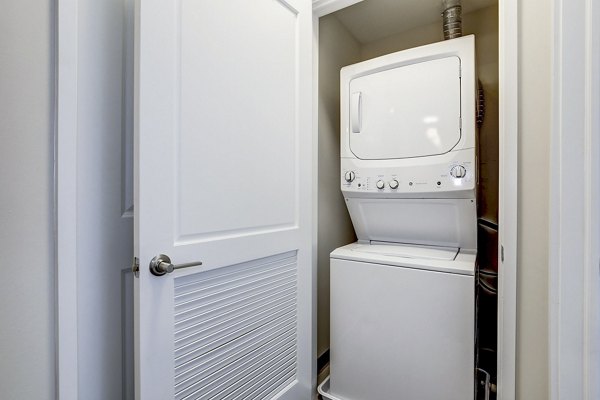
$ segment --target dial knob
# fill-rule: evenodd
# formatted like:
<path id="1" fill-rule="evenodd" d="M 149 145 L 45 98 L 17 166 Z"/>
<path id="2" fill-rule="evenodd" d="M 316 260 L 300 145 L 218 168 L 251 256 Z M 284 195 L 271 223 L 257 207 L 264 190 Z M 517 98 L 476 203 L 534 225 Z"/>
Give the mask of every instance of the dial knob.
<path id="1" fill-rule="evenodd" d="M 344 177 L 345 181 L 350 183 L 351 182 L 355 179 L 355 173 L 353 171 L 349 171 L 345 173 Z"/>
<path id="2" fill-rule="evenodd" d="M 378 180 L 376 183 L 376 187 L 379 189 L 384 189 L 385 187 L 385 182 L 381 180 Z"/>
<path id="3" fill-rule="evenodd" d="M 450 172 L 451 176 L 455 178 L 462 178 L 466 176 L 466 169 L 464 166 L 460 165 L 453 166 Z"/>
<path id="4" fill-rule="evenodd" d="M 394 179 L 389 182 L 389 187 L 392 189 L 397 189 L 399 186 L 399 182 L 395 179 Z"/>

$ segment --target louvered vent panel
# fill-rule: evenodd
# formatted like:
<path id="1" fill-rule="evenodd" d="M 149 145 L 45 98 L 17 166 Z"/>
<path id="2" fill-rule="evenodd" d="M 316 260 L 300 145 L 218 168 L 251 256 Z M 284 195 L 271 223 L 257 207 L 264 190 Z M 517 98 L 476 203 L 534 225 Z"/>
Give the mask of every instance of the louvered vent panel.
<path id="1" fill-rule="evenodd" d="M 296 253 L 288 253 L 255 261 L 182 277 L 175 279 L 175 399 L 222 399 L 233 400 L 270 399 L 296 379 L 297 275 L 297 262 Z"/>

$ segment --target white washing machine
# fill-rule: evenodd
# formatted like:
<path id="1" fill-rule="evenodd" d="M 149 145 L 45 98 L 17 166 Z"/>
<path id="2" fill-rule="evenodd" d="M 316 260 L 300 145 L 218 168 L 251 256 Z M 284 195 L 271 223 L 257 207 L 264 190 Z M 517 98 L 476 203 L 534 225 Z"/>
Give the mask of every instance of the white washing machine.
<path id="1" fill-rule="evenodd" d="M 474 280 L 477 242 L 476 233 L 475 73 L 474 36 L 468 36 L 387 55 L 343 68 L 341 72 L 341 187 L 359 242 L 335 250 L 331 255 L 331 296 L 330 379 L 325 397 L 344 400 L 468 400 L 474 398 L 474 330 Z"/>
<path id="2" fill-rule="evenodd" d="M 451 248 L 428 247 L 387 244 L 363 244 L 355 243 L 335 250 L 331 256 L 331 308 L 330 391 L 342 400 L 387 400 L 391 399 L 422 400 L 466 400 L 474 398 L 474 252 Z"/>

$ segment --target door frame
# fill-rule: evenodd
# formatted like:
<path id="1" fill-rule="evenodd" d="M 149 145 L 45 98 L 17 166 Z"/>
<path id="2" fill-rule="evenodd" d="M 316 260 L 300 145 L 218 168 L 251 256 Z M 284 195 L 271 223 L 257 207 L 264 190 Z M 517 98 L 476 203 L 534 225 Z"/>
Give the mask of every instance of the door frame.
<path id="1" fill-rule="evenodd" d="M 600 384 L 597 379 L 600 372 L 600 278 L 599 273 L 600 257 L 600 156 L 600 79 L 597 72 L 600 68 L 600 2 L 596 0 L 571 1 L 565 0 L 552 0 L 554 25 L 552 97 L 553 117 L 551 135 L 550 176 L 549 296 L 549 339 L 550 399 L 554 400 L 575 398 L 589 400 L 600 397 Z"/>
<path id="2" fill-rule="evenodd" d="M 76 224 L 77 218 L 76 178 L 77 110 L 77 66 L 78 0 L 57 0 L 56 27 L 57 93 L 55 142 L 56 252 L 56 370 L 57 396 L 60 400 L 77 399 L 78 391 L 77 299 L 77 273 L 76 262 L 77 240 Z M 518 93 L 518 0 L 499 0 L 500 77 L 500 175 L 499 242 L 504 258 L 499 276 L 499 348 L 498 367 L 499 399 L 512 400 L 515 396 L 517 231 L 517 186 L 511 183 L 517 181 Z M 363 0 L 313 0 L 314 34 L 314 69 L 318 72 L 318 18 Z M 314 169 L 314 202 L 317 195 L 317 162 L 316 158 L 318 109 L 318 74 L 313 81 Z M 315 201 L 313 216 L 316 221 L 317 210 Z M 314 253 L 312 262 L 316 264 L 316 247 Z M 313 243 L 316 244 L 316 229 L 313 235 Z"/>
<path id="3" fill-rule="evenodd" d="M 517 313 L 517 244 L 518 188 L 514 183 L 518 180 L 518 90 L 519 85 L 518 62 L 518 23 L 519 19 L 518 0 L 499 0 L 499 154 L 499 247 L 498 306 L 498 400 L 514 400 L 516 396 L 516 335 Z M 313 38 L 314 42 L 313 57 L 315 65 L 314 100 L 313 142 L 318 144 L 318 64 L 319 42 L 319 18 L 357 3 L 364 0 L 313 0 L 314 33 Z M 315 177 L 318 173 L 318 166 L 315 166 Z M 315 182 L 315 193 L 319 190 Z"/>
<path id="4" fill-rule="evenodd" d="M 56 20 L 56 84 L 57 88 L 56 103 L 55 158 L 54 179 L 55 185 L 55 254 L 56 276 L 55 280 L 56 322 L 56 398 L 62 400 L 76 400 L 78 396 L 78 363 L 77 258 L 77 125 L 78 45 L 77 41 L 78 27 L 78 0 L 57 0 Z"/>
<path id="5" fill-rule="evenodd" d="M 500 266 L 498 280 L 498 334 L 497 387 L 499 400 L 514 400 L 516 396 L 516 357 L 517 323 L 518 221 L 518 174 L 519 104 L 519 13 L 518 0 L 498 0 L 499 16 L 499 232 L 498 266 Z"/>

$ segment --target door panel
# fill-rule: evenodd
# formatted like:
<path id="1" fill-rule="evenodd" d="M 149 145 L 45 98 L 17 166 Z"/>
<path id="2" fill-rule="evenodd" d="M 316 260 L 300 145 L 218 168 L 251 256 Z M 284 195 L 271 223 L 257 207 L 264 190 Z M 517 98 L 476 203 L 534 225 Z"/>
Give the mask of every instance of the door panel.
<path id="1" fill-rule="evenodd" d="M 209 398 L 213 395 L 223 399 L 252 389 L 245 383 L 248 379 L 253 384 L 262 379 L 270 383 L 269 387 L 261 387 L 270 395 L 277 393 L 277 389 L 292 384 L 296 378 L 297 270 L 297 258 L 294 252 L 252 262 L 175 278 L 175 398 Z M 281 376 L 272 375 L 265 367 L 277 365 L 288 373 Z"/>
<path id="2" fill-rule="evenodd" d="M 177 137 L 178 223 L 177 240 L 210 240 L 225 235 L 245 235 L 271 229 L 285 229 L 297 225 L 297 178 L 298 106 L 297 13 L 285 3 L 271 0 L 235 3 L 235 12 L 230 12 L 233 2 L 211 2 L 183 1 L 181 17 L 181 47 L 179 92 L 180 124 Z M 216 172 L 207 175 L 207 170 Z"/>
<path id="3" fill-rule="evenodd" d="M 307 0 L 284 1 L 272 0 L 214 2 L 183 0 L 169 2 L 145 1 L 137 3 L 136 40 L 135 253 L 140 262 L 139 277 L 135 280 L 136 390 L 137 399 L 309 399 L 314 375 L 313 275 L 311 250 L 312 158 L 311 148 L 312 30 L 311 2 Z M 147 266 L 157 254 L 167 254 L 174 264 L 202 261 L 202 265 L 153 276 Z"/>
<path id="4" fill-rule="evenodd" d="M 355 78 L 350 83 L 349 91 L 356 101 L 350 103 L 349 115 L 351 119 L 350 148 L 357 157 L 363 159 L 394 159 L 429 156 L 446 153 L 457 145 L 461 137 L 461 107 L 460 58 L 453 56 L 405 65 Z"/>

